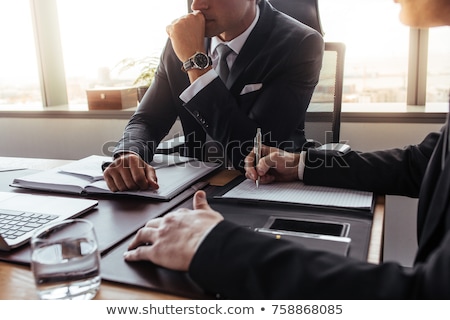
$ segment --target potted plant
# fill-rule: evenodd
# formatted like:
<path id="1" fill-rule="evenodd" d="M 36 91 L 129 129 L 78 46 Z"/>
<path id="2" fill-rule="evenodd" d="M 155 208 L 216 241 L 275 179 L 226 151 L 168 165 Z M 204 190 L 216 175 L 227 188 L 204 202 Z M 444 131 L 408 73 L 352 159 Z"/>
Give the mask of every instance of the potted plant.
<path id="1" fill-rule="evenodd" d="M 123 72 L 127 70 L 139 68 L 139 72 L 138 76 L 134 79 L 133 85 L 137 86 L 137 91 L 138 101 L 141 101 L 145 93 L 151 84 L 154 78 L 159 60 L 157 57 L 151 56 L 147 56 L 142 58 L 137 59 L 131 58 L 126 58 L 122 60 L 118 63 L 118 67 L 120 68 L 119 73 Z"/>

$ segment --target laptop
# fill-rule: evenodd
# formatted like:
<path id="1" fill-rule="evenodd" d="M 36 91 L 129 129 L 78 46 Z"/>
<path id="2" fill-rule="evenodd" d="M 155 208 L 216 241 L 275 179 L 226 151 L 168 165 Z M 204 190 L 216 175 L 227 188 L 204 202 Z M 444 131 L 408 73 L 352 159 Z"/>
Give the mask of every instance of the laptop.
<path id="1" fill-rule="evenodd" d="M 0 251 L 9 251 L 22 245 L 28 242 L 35 231 L 40 228 L 51 223 L 67 219 L 74 218 L 94 208 L 98 204 L 97 200 L 63 197 L 41 195 L 37 195 L 9 192 L 0 192 Z"/>

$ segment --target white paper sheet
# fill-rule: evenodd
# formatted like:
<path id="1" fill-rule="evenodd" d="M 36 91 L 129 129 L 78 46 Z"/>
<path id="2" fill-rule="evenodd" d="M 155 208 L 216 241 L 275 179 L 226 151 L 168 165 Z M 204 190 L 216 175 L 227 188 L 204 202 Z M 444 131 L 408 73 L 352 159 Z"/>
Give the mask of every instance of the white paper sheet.
<path id="1" fill-rule="evenodd" d="M 329 206 L 336 207 L 366 209 L 370 210 L 372 206 L 373 193 L 361 191 L 345 189 L 306 185 L 301 182 L 280 182 L 271 184 L 261 185 L 257 189 L 254 182 L 250 180 L 244 180 L 244 181 L 223 195 L 222 198 L 244 199 L 266 201 L 285 202 L 308 205 Z"/>

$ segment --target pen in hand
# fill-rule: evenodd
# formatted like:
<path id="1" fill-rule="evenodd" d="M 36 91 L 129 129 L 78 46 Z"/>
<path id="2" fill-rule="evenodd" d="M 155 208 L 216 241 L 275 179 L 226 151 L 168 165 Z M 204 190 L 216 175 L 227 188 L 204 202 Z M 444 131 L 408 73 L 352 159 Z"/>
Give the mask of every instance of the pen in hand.
<path id="1" fill-rule="evenodd" d="M 256 135 L 254 139 L 255 160 L 255 169 L 258 164 L 261 157 L 262 141 L 262 137 L 261 130 L 262 129 L 258 128 L 257 129 Z M 256 187 L 259 188 L 260 176 L 258 175 L 256 182 Z"/>

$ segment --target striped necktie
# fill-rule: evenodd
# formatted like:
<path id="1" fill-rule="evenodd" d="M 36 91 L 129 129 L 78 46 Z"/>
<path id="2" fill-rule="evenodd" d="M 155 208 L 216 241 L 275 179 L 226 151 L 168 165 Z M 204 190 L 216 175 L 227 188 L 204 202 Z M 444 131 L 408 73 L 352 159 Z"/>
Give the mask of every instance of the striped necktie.
<path id="1" fill-rule="evenodd" d="M 216 68 L 216 71 L 221 79 L 226 84 L 228 77 L 229 73 L 229 69 L 228 65 L 227 60 L 228 55 L 233 51 L 230 47 L 224 44 L 220 44 L 216 49 L 218 53 L 219 58 L 219 62 Z"/>

